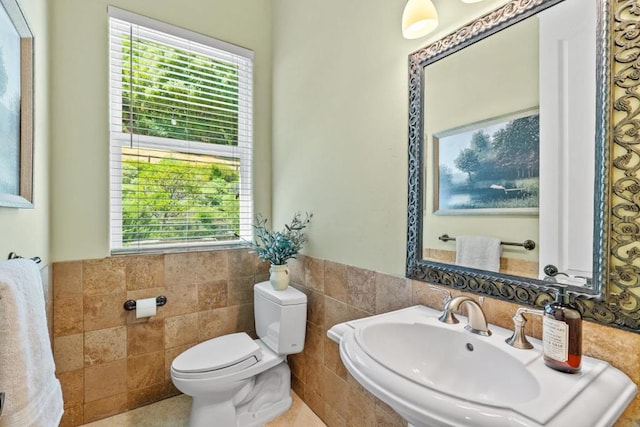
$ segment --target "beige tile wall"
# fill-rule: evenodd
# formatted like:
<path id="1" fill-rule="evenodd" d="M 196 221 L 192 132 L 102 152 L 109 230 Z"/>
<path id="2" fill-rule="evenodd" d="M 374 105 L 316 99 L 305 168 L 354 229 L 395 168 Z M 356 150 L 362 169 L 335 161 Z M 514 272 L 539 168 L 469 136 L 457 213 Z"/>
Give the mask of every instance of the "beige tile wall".
<path id="1" fill-rule="evenodd" d="M 341 363 L 337 345 L 326 337 L 327 330 L 336 323 L 419 304 L 441 309 L 443 305 L 443 294 L 429 288 L 426 283 L 386 275 L 363 269 L 308 257 L 289 261 L 293 281 L 300 284 L 309 297 L 307 332 L 304 353 L 289 357 L 292 370 L 292 386 L 297 393 L 328 426 L 402 426 L 407 425 L 388 406 L 367 392 L 350 376 Z M 627 374 L 636 384 L 640 384 L 640 335 L 584 321 L 583 330 L 583 354 L 606 360 Z M 490 323 L 512 329 L 512 317 L 518 305 L 486 297 L 482 306 Z M 640 397 L 637 397 L 618 421 L 615 427 L 637 427 L 640 423 Z M 527 325 L 526 334 L 541 338 L 541 321 L 532 316 Z M 454 296 L 461 293 L 453 290 Z"/>
<path id="2" fill-rule="evenodd" d="M 268 264 L 261 262 L 245 249 L 160 255 L 111 257 L 103 259 L 56 263 L 52 265 L 53 297 L 53 345 L 58 377 L 62 384 L 65 406 L 62 426 L 75 426 L 131 409 L 178 393 L 171 383 L 169 372 L 171 361 L 182 351 L 209 338 L 238 331 L 253 332 L 253 283 L 268 279 Z M 124 300 L 154 297 L 166 294 L 168 301 L 164 307 L 159 307 L 157 316 L 138 320 L 133 312 L 126 312 L 123 307 Z"/>
<path id="3" fill-rule="evenodd" d="M 192 345 L 212 337 L 237 331 L 253 331 L 252 284 L 268 278 L 268 266 L 243 250 L 224 251 L 145 256 L 130 256 L 53 264 L 54 308 L 54 352 L 65 399 L 63 426 L 74 426 L 133 408 L 178 393 L 171 384 L 168 369 L 174 357 Z M 405 426 L 404 421 L 387 406 L 363 389 L 348 373 L 341 362 L 337 345 L 326 337 L 327 330 L 336 323 L 419 304 L 442 309 L 442 294 L 429 288 L 426 283 L 391 276 L 355 267 L 309 257 L 289 261 L 292 279 L 309 297 L 305 351 L 289 358 L 292 371 L 292 387 L 314 412 L 329 426 Z M 584 322 L 584 354 L 606 360 L 626 373 L 636 384 L 640 384 L 640 335 L 591 323 Z M 159 309 L 158 316 L 147 320 L 136 320 L 133 313 L 125 313 L 122 307 L 124 300 L 157 296 L 161 294 L 168 296 L 168 305 Z M 508 328 L 512 327 L 511 317 L 518 305 L 485 297 L 483 307 L 490 323 Z M 618 422 L 617 427 L 637 426 L 640 419 L 640 398 L 636 398 Z M 527 327 L 527 334 L 540 337 L 541 328 L 539 319 L 532 318 Z"/>

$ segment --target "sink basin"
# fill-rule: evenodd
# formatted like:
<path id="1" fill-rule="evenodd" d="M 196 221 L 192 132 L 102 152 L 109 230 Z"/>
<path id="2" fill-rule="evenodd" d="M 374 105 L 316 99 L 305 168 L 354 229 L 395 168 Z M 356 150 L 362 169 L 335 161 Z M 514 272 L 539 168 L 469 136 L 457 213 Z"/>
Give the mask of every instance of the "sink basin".
<path id="1" fill-rule="evenodd" d="M 531 400 L 539 394 L 540 386 L 531 372 L 524 368 L 519 360 L 498 348 L 483 341 L 483 337 L 476 337 L 466 332 L 418 323 L 377 323 L 358 329 L 355 336 L 356 340 L 368 355 L 384 366 L 402 376 L 417 383 L 464 399 L 485 403 L 500 402 L 504 405 Z M 442 368 L 450 365 L 454 371 Z"/>
<path id="2" fill-rule="evenodd" d="M 328 332 L 328 336 L 339 344 L 341 359 L 352 376 L 364 387 L 395 410 L 414 427 L 454 426 L 464 427 L 539 426 L 565 427 L 569 425 L 584 426 L 612 426 L 636 394 L 636 386 L 625 374 L 601 360 L 583 357 L 582 371 L 577 374 L 565 374 L 546 367 L 542 358 L 540 341 L 531 339 L 535 349 L 521 350 L 508 346 L 504 341 L 512 332 L 490 324 L 492 335 L 488 337 L 472 334 L 464 329 L 467 320 L 461 315 L 459 324 L 451 325 L 437 321 L 440 312 L 423 306 L 414 307 L 335 325 Z"/>

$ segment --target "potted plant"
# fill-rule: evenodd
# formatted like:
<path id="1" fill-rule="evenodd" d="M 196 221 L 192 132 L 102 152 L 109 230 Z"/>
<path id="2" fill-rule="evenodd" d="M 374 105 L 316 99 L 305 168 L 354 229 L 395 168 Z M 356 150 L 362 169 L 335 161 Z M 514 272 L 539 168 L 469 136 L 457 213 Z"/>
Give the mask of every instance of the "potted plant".
<path id="1" fill-rule="evenodd" d="M 307 239 L 303 231 L 308 225 L 313 215 L 308 212 L 303 220 L 301 213 L 296 213 L 293 218 L 290 224 L 285 224 L 283 231 L 272 231 L 267 228 L 267 224 L 268 220 L 260 215 L 257 216 L 254 226 L 255 232 L 255 239 L 251 246 L 260 259 L 271 262 L 270 273 L 270 281 L 275 290 L 283 290 L 287 288 L 290 280 L 288 267 L 286 263 L 288 259 L 295 258 L 297 254 Z"/>

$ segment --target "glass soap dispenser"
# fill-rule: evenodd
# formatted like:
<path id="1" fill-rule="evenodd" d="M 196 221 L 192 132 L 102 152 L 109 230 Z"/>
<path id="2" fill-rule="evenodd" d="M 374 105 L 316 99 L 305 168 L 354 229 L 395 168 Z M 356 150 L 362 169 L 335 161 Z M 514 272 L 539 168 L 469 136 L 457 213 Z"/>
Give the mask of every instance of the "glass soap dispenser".
<path id="1" fill-rule="evenodd" d="M 555 302 L 548 304 L 544 310 L 542 339 L 543 343 L 543 356 L 546 365 L 561 372 L 576 373 L 580 371 L 581 367 L 582 345 L 582 316 L 575 306 L 569 302 L 569 296 L 565 286 L 560 286 L 558 290 Z"/>

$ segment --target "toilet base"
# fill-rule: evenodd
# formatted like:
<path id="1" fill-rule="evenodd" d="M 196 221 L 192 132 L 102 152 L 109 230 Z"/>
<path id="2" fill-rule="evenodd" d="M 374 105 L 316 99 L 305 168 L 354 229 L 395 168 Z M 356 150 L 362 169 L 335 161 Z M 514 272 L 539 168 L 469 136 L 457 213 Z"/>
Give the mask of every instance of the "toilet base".
<path id="1" fill-rule="evenodd" d="M 193 400 L 189 422 L 189 427 L 209 427 L 213 425 L 245 427 L 256 427 L 262 425 L 287 411 L 292 406 L 292 399 L 290 393 L 290 369 L 285 361 L 255 376 L 255 381 L 251 381 L 232 397 L 221 402 L 211 402 L 205 397 L 193 396 Z"/>
<path id="2" fill-rule="evenodd" d="M 270 406 L 253 413 L 247 412 L 240 413 L 240 410 L 237 414 L 237 427 L 259 427 L 285 413 L 292 405 L 292 397 L 289 395 L 279 401 L 274 403 Z"/>

